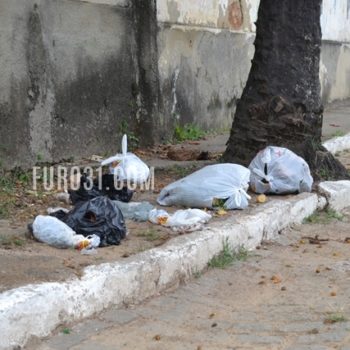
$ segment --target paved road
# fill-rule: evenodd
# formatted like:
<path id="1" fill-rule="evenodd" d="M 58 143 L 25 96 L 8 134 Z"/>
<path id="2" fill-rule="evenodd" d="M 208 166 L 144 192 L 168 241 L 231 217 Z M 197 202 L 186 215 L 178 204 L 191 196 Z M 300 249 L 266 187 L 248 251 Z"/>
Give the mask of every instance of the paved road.
<path id="1" fill-rule="evenodd" d="M 141 305 L 128 305 L 126 309 L 118 310 L 112 308 L 92 319 L 76 325 L 67 325 L 57 330 L 56 334 L 43 342 L 33 342 L 27 349 L 113 350 L 118 349 L 189 349 L 193 350 L 218 349 L 264 349 L 316 350 L 331 349 L 350 350 L 350 344 L 350 287 L 350 244 L 344 242 L 349 235 L 350 209 L 342 221 L 327 217 L 314 219 L 322 223 L 304 224 L 282 233 L 277 242 L 263 244 L 258 251 L 252 252 L 245 262 L 239 262 L 224 270 L 212 269 L 188 282 L 175 291 L 156 297 Z M 305 236 L 313 237 L 317 234 L 322 238 L 331 240 L 320 244 L 311 244 Z"/>

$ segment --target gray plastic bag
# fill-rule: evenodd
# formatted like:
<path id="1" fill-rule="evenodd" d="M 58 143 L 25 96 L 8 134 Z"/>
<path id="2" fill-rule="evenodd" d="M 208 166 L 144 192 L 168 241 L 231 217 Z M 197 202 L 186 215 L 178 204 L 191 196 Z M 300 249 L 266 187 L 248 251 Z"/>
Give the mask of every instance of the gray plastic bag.
<path id="1" fill-rule="evenodd" d="M 278 194 L 298 193 L 305 192 L 311 192 L 313 181 L 309 167 L 305 160 L 286 148 L 272 146 L 268 146 L 257 154 L 248 167 L 251 171 L 250 182 L 250 186 L 253 191 L 257 193 Z"/>
<path id="2" fill-rule="evenodd" d="M 243 209 L 247 207 L 250 198 L 246 192 L 248 188 L 250 174 L 250 170 L 240 165 L 226 163 L 228 164 L 219 164 L 207 166 L 182 179 L 168 185 L 161 191 L 157 201 L 160 205 L 169 206 L 183 206 L 193 208 L 211 208 L 216 205 L 214 200 L 224 200 L 224 207 L 227 209 Z"/>

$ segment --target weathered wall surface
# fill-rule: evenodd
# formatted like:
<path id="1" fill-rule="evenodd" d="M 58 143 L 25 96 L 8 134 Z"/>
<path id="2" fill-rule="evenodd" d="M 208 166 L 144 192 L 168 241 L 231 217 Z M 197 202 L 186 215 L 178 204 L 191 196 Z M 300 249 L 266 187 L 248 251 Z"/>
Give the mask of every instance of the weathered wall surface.
<path id="1" fill-rule="evenodd" d="M 0 8 L 0 164 L 7 166 L 31 166 L 37 161 L 56 161 L 67 158 L 115 152 L 119 147 L 120 135 L 124 131 L 135 134 L 143 146 L 155 141 L 165 141 L 171 137 L 175 123 L 194 123 L 205 129 L 226 129 L 231 127 L 236 101 L 240 97 L 248 75 L 254 51 L 253 43 L 259 0 L 19 0 L 1 0 Z M 322 62 L 320 72 L 324 102 L 350 97 L 350 0 L 324 0 L 321 22 L 323 30 Z"/>
<path id="2" fill-rule="evenodd" d="M 111 151 L 116 149 L 118 126 L 123 119 L 127 121 L 133 116 L 134 108 L 132 86 L 135 82 L 134 41 L 132 34 L 133 18 L 129 4 L 124 0 L 114 0 L 112 5 L 86 3 L 76 0 L 71 1 L 43 0 L 1 0 L 0 5 L 0 121 L 0 159 L 3 164 L 19 165 L 23 166 L 30 165 L 38 159 L 45 161 L 53 161 L 65 158 L 89 155 L 93 153 Z"/>
<path id="3" fill-rule="evenodd" d="M 259 0 L 158 0 L 158 20 L 160 24 L 159 45 L 159 64 L 160 82 L 163 99 L 163 114 L 169 117 L 167 122 L 176 123 L 192 122 L 205 128 L 221 129 L 230 127 L 234 113 L 235 102 L 240 96 L 248 75 L 254 50 L 253 43 Z M 333 100 L 350 98 L 350 0 L 324 0 L 321 20 L 323 39 L 320 73 L 323 100 L 325 104 Z"/>

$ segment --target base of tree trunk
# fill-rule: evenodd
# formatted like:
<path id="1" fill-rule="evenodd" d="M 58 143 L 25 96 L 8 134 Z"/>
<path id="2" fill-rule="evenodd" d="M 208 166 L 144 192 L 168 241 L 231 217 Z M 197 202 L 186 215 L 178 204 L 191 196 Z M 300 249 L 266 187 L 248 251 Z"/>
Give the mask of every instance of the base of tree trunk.
<path id="1" fill-rule="evenodd" d="M 236 163 L 248 166 L 251 161 L 259 151 L 268 146 L 277 146 L 286 147 L 300 156 L 309 164 L 310 169 L 315 181 L 324 180 L 329 180 L 350 179 L 350 175 L 344 166 L 329 152 L 322 146 L 321 141 L 322 119 L 322 110 L 310 111 L 302 104 L 296 105 L 288 102 L 280 96 L 275 96 L 266 102 L 251 104 L 245 99 L 238 102 L 235 119 L 231 133 L 230 138 L 227 143 L 227 148 L 223 156 L 223 161 Z M 248 117 L 250 122 L 245 125 L 241 120 Z"/>

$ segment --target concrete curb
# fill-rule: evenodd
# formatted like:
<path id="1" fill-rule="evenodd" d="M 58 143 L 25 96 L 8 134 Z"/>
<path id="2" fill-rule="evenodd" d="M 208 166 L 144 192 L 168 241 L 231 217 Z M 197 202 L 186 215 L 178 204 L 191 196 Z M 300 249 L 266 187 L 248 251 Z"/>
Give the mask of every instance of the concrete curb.
<path id="1" fill-rule="evenodd" d="M 45 283 L 26 286 L 0 293 L 0 322 L 1 326 L 0 349 L 7 349 L 25 345 L 32 336 L 45 337 L 61 324 L 77 321 L 101 311 L 111 305 L 121 306 L 125 303 L 136 303 L 178 284 L 195 272 L 204 269 L 210 259 L 222 250 L 223 242 L 227 239 L 233 248 L 237 249 L 242 246 L 250 250 L 255 249 L 263 240 L 272 239 L 283 229 L 293 224 L 301 222 L 315 211 L 323 209 L 327 206 L 336 210 L 340 210 L 350 205 L 350 181 L 327 182 L 319 184 L 320 196 L 313 193 L 304 193 L 281 200 L 272 200 L 255 208 L 236 213 L 227 220 L 210 224 L 202 231 L 183 236 L 176 237 L 162 247 L 153 249 L 118 262 L 87 267 L 81 279 L 75 279 L 62 283 Z M 350 148 L 350 134 L 347 142 L 333 140 L 335 146 L 329 141 L 324 145 L 333 153 L 339 151 L 341 147 Z M 344 146 L 348 142 L 348 147 Z"/>
<path id="2" fill-rule="evenodd" d="M 349 133 L 344 136 L 333 138 L 323 143 L 323 145 L 327 150 L 333 154 L 337 153 L 338 152 L 343 151 L 350 148 L 350 133 Z"/>

